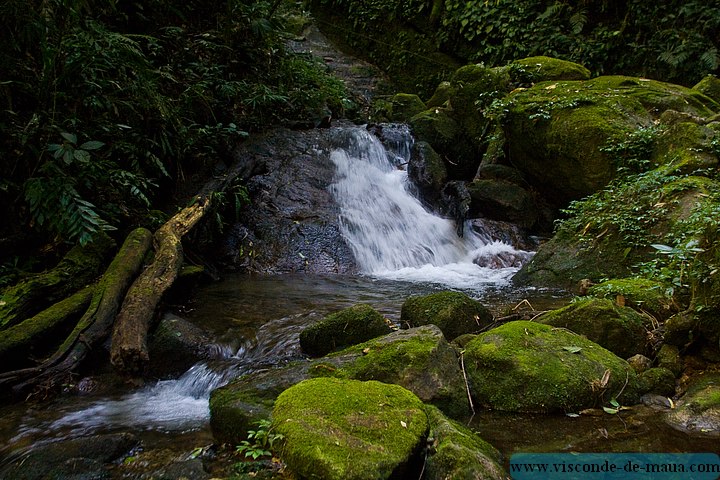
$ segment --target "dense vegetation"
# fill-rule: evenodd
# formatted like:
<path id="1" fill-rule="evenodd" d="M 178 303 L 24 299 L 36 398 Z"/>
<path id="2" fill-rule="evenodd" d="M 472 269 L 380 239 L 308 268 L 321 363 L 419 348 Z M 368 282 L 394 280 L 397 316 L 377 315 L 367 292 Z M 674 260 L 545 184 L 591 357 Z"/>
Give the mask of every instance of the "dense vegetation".
<path id="1" fill-rule="evenodd" d="M 5 275 L 34 267 L 22 259 L 31 246 L 50 245 L 53 251 L 65 244 L 90 241 L 97 231 L 122 229 L 139 224 L 157 227 L 158 215 L 148 213 L 173 204 L 174 188 L 203 174 L 220 161 L 227 161 L 234 144 L 253 132 L 269 125 L 304 121 L 323 109 L 339 110 L 344 93 L 342 84 L 306 55 L 294 54 L 285 48 L 286 30 L 305 21 L 301 16 L 288 16 L 280 2 L 226 0 L 177 2 L 166 0 L 143 2 L 107 2 L 91 0 L 9 0 L 0 4 L 0 60 L 2 64 L 0 124 L 1 131 L 0 215 L 5 220 L 0 228 L 0 267 Z"/>
<path id="2" fill-rule="evenodd" d="M 365 53 L 396 76 L 413 72 L 417 78 L 405 80 L 404 88 L 417 87 L 422 94 L 430 94 L 442 73 L 453 70 L 452 58 L 460 62 L 482 62 L 488 65 L 504 65 L 510 61 L 530 56 L 545 55 L 574 61 L 587 66 L 595 75 L 616 73 L 643 76 L 690 86 L 708 73 L 717 72 L 720 64 L 720 5 L 702 0 L 651 2 L 641 0 L 621 1 L 612 0 L 571 2 L 564 0 L 525 0 L 512 2 L 505 0 L 402 0 L 314 0 L 316 15 L 332 20 L 333 25 L 326 25 L 358 52 Z M 385 32 L 368 37 L 364 32 Z"/>

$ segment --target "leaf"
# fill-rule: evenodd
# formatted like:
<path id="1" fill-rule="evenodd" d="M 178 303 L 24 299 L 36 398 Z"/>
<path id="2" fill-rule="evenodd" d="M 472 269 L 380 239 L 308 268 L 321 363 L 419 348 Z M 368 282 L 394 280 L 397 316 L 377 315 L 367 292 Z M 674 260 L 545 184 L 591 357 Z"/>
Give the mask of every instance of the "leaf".
<path id="1" fill-rule="evenodd" d="M 75 150 L 74 154 L 74 158 L 81 162 L 85 163 L 89 163 L 90 161 L 90 155 L 87 151 L 83 150 Z"/>
<path id="2" fill-rule="evenodd" d="M 609 414 L 617 414 L 619 411 L 619 409 L 612 408 L 608 407 L 602 407 L 605 412 Z"/>
<path id="3" fill-rule="evenodd" d="M 563 349 L 571 353 L 579 353 L 582 349 L 582 347 L 574 346 L 564 346 Z"/>
<path id="4" fill-rule="evenodd" d="M 660 244 L 652 244 L 651 246 L 662 253 L 671 253 L 675 250 L 673 248 L 666 245 Z"/>
<path id="5" fill-rule="evenodd" d="M 100 148 L 104 146 L 106 144 L 105 143 L 98 141 L 89 141 L 84 143 L 78 148 L 85 150 L 95 150 Z"/>
<path id="6" fill-rule="evenodd" d="M 66 140 L 72 144 L 76 144 L 77 142 L 77 137 L 76 135 L 65 132 L 61 132 L 61 136 Z"/>

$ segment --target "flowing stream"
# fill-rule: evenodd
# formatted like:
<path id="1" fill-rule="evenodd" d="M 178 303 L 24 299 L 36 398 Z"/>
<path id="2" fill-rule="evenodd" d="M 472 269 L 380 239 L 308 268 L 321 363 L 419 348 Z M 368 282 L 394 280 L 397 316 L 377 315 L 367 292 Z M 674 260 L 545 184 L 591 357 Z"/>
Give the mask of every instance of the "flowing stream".
<path id="1" fill-rule="evenodd" d="M 431 214 L 413 194 L 405 172 L 412 140 L 405 127 L 386 128 L 386 147 L 363 128 L 356 127 L 337 130 L 337 148 L 330 155 L 337 168 L 336 181 L 329 187 L 340 207 L 342 234 L 353 250 L 363 274 L 352 276 L 327 276 L 295 274 L 275 276 L 230 275 L 221 282 L 200 288 L 178 314 L 208 332 L 216 341 L 216 358 L 196 364 L 178 378 L 160 380 L 128 392 L 126 387 L 78 396 L 67 396 L 37 407 L 11 406 L 0 411 L 0 465 L 36 443 L 96 433 L 129 431 L 141 436 L 145 449 L 162 448 L 185 453 L 212 442 L 208 424 L 208 399 L 211 391 L 236 376 L 303 357 L 298 345 L 299 331 L 328 313 L 360 302 L 369 303 L 391 320 L 397 321 L 403 300 L 409 296 L 450 288 L 466 292 L 498 312 L 531 296 L 537 309 L 563 302 L 551 294 L 513 289 L 508 282 L 517 267 L 485 268 L 473 262 L 477 257 L 507 253 L 526 259 L 532 254 L 515 250 L 511 245 L 491 241 L 467 227 L 465 238 L 458 238 L 454 223 Z M 615 430 L 628 431 L 618 419 L 570 419 L 554 417 L 502 416 L 487 414 L 474 419 L 486 438 L 507 454 L 519 447 L 532 448 L 544 434 L 557 448 L 574 447 L 608 449 Z M 659 427 L 646 420 L 655 448 L 667 448 L 657 443 Z M 626 443 L 613 444 L 613 448 L 628 448 Z M 580 437 L 570 435 L 582 429 Z M 668 437 L 672 445 L 678 440 Z M 617 434 L 622 441 L 628 436 Z M 95 376 L 102 382 L 102 373 Z"/>

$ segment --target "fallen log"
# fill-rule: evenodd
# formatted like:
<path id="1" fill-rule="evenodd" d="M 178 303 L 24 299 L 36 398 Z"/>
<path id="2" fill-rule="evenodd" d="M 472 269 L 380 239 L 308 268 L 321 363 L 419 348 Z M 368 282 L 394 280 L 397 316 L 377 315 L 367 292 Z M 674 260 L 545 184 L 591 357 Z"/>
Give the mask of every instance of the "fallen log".
<path id="1" fill-rule="evenodd" d="M 81 316 L 87 309 L 93 294 L 94 286 L 88 286 L 32 317 L 0 333 L 0 372 L 27 366 L 32 364 L 31 356 L 39 357 L 43 353 L 58 345 L 60 339 L 71 330 Z"/>
<path id="2" fill-rule="evenodd" d="M 95 237 L 94 241 L 84 246 L 79 245 L 72 248 L 54 268 L 42 273 L 34 274 L 12 286 L 5 289 L 0 296 L 0 330 L 6 329 L 23 321 L 35 315 L 51 305 L 63 299 L 91 283 L 97 278 L 111 253 L 116 246 L 114 241 L 104 233 L 100 233 Z"/>
<path id="3" fill-rule="evenodd" d="M 34 387 L 41 386 L 48 389 L 67 382 L 73 371 L 79 366 L 91 349 L 105 339 L 110 334 L 116 314 L 128 287 L 141 269 L 146 255 L 151 245 L 152 234 L 147 229 L 139 228 L 129 234 L 119 251 L 96 286 L 89 307 L 72 332 L 54 354 L 37 367 L 9 372 L 0 375 L 0 387 L 11 385 L 14 393 L 18 394 L 23 393 Z"/>
<path id="4" fill-rule="evenodd" d="M 121 372 L 133 375 L 143 374 L 149 360 L 147 338 L 148 332 L 163 294 L 174 284 L 183 263 L 182 237 L 191 230 L 210 208 L 212 203 L 212 194 L 197 196 L 192 204 L 182 210 L 156 231 L 153 241 L 155 250 L 154 260 L 135 281 L 128 291 L 114 325 L 110 356 L 112 365 Z"/>

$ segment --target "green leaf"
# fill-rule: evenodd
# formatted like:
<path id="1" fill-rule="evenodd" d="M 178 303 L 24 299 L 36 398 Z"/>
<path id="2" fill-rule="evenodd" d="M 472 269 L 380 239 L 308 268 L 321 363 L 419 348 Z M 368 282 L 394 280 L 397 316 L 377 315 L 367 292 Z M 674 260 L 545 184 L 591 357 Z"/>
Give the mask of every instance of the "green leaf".
<path id="1" fill-rule="evenodd" d="M 76 144 L 77 142 L 77 137 L 76 135 L 65 132 L 61 132 L 61 136 L 66 140 L 72 144 Z"/>
<path id="2" fill-rule="evenodd" d="M 95 150 L 100 148 L 104 146 L 106 144 L 105 143 L 98 141 L 89 141 L 84 143 L 78 148 L 85 150 Z"/>
<path id="3" fill-rule="evenodd" d="M 79 161 L 81 162 L 88 163 L 90 162 L 90 155 L 87 151 L 83 150 L 75 150 L 74 154 L 74 158 Z"/>
<path id="4" fill-rule="evenodd" d="M 571 353 L 579 353 L 582 349 L 582 347 L 572 346 L 564 346 L 563 349 Z"/>
<path id="5" fill-rule="evenodd" d="M 609 414 L 617 414 L 619 411 L 619 409 L 607 407 L 602 407 L 605 412 Z"/>

